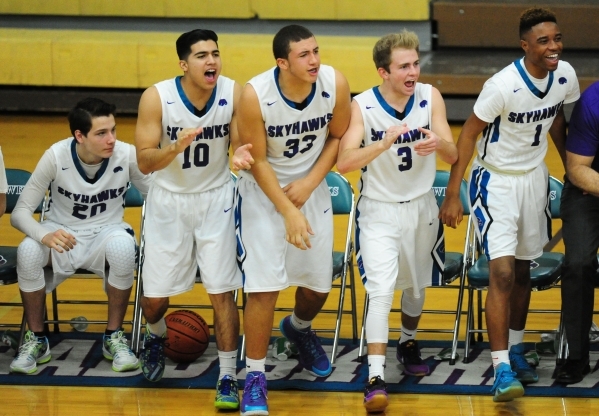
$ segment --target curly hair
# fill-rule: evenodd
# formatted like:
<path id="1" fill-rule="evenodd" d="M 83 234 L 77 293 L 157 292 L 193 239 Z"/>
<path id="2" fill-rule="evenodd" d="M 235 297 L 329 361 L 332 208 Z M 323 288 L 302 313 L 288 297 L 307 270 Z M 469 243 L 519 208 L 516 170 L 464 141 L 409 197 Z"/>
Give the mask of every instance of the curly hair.
<path id="1" fill-rule="evenodd" d="M 545 22 L 552 22 L 557 24 L 557 19 L 555 13 L 547 9 L 541 8 L 529 8 L 522 13 L 520 17 L 519 34 L 521 39 L 538 24 Z"/>

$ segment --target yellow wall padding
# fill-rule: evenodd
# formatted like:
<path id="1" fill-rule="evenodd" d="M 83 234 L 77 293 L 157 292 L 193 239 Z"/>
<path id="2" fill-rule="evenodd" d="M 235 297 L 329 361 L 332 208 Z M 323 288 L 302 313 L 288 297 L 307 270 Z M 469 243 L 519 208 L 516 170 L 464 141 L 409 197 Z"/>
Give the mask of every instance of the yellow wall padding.
<path id="1" fill-rule="evenodd" d="M 80 0 L 0 0 L 0 13 L 11 14 L 41 14 L 64 15 L 80 15 Z"/>
<path id="2" fill-rule="evenodd" d="M 0 29 L 0 58 L 4 64 L 0 66 L 0 85 L 28 85 L 84 87 L 145 88 L 159 81 L 181 74 L 175 48 L 176 33 L 48 30 Z M 340 70 L 348 79 L 352 92 L 360 92 L 380 82 L 372 61 L 371 52 L 377 37 L 354 37 L 318 36 L 322 62 L 331 65 Z M 274 66 L 275 61 L 272 55 L 272 35 L 240 34 L 219 34 L 219 43 L 223 64 L 223 74 L 243 84 L 252 77 Z"/>
<path id="3" fill-rule="evenodd" d="M 192 17 L 245 19 L 257 17 L 264 19 L 327 20 L 429 20 L 429 0 L 0 0 L 0 13 L 11 14 L 45 14 L 68 15 L 160 17 Z"/>
<path id="4" fill-rule="evenodd" d="M 296 1 L 266 0 L 250 0 L 253 9 L 260 19 L 266 19 L 345 20 L 429 20 L 429 0 L 308 0 Z"/>
<path id="5" fill-rule="evenodd" d="M 157 17 L 183 17 L 222 18 L 252 18 L 256 15 L 251 9 L 250 0 L 0 0 L 0 13 L 9 14 L 36 14 L 102 16 Z"/>

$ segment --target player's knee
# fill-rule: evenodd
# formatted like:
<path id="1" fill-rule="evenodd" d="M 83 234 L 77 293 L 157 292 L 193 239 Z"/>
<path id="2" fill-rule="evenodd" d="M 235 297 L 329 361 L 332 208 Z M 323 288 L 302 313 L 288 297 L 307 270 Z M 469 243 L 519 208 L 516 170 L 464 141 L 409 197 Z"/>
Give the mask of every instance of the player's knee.
<path id="1" fill-rule="evenodd" d="M 421 315 L 423 309 L 425 298 L 425 292 L 424 288 L 419 290 L 418 294 L 419 298 L 415 297 L 414 292 L 411 288 L 403 291 L 401 304 L 402 312 L 406 315 L 412 317 L 417 317 Z"/>
<path id="2" fill-rule="evenodd" d="M 17 252 L 17 264 L 18 284 L 20 289 L 24 292 L 32 292 L 37 291 L 45 287 L 43 267 L 48 263 L 50 253 L 50 249 L 42 244 L 37 242 L 29 237 L 26 237 L 18 247 Z"/>
<path id="3" fill-rule="evenodd" d="M 106 245 L 106 260 L 109 266 L 108 283 L 113 287 L 120 290 L 125 290 L 131 288 L 133 283 L 133 278 L 135 267 L 135 250 L 136 252 L 135 242 L 129 236 L 121 235 L 110 238 Z"/>
<path id="4" fill-rule="evenodd" d="M 389 334 L 389 321 L 388 319 L 392 304 L 393 297 L 393 293 L 385 295 L 369 297 L 368 311 L 366 321 L 366 336 L 369 343 L 387 343 Z"/>

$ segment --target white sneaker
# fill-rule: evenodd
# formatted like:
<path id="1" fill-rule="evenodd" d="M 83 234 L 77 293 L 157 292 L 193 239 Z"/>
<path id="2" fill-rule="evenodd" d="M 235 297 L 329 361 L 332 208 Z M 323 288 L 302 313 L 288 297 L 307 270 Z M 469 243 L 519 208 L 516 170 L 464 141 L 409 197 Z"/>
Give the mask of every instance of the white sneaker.
<path id="1" fill-rule="evenodd" d="M 37 364 L 47 363 L 51 358 L 50 350 L 48 341 L 46 337 L 38 337 L 31 331 L 27 331 L 23 343 L 19 349 L 16 358 L 10 363 L 10 371 L 15 372 L 29 374 L 34 373 L 37 369 Z"/>
<path id="2" fill-rule="evenodd" d="M 104 335 L 103 342 L 103 356 L 107 359 L 112 361 L 112 369 L 117 372 L 123 372 L 137 369 L 139 366 L 139 361 L 128 345 L 127 340 L 122 329 L 120 329 L 113 332 L 110 337 Z"/>

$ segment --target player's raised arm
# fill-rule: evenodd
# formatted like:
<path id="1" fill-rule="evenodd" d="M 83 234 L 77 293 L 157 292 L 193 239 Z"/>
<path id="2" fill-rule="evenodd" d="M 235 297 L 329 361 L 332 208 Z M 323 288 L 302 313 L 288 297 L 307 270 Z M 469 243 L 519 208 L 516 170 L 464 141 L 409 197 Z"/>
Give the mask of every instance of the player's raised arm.
<path id="1" fill-rule="evenodd" d="M 162 105 L 158 91 L 154 85 L 143 93 L 140 101 L 135 136 L 135 143 L 137 154 L 138 165 L 141 172 L 145 174 L 162 169 L 169 165 L 175 157 L 191 144 L 197 134 L 201 131 L 200 128 L 193 128 L 184 129 L 179 132 L 178 139 L 167 146 L 159 148 L 160 141 L 162 134 Z"/>

